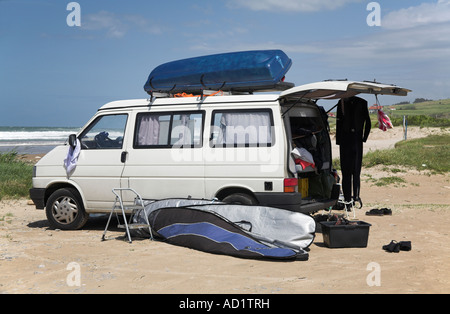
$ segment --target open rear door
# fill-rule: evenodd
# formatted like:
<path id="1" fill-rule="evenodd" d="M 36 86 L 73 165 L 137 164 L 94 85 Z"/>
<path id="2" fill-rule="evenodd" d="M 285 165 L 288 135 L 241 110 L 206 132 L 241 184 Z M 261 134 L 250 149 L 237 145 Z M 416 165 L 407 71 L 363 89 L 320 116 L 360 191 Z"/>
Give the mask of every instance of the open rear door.
<path id="1" fill-rule="evenodd" d="M 360 94 L 388 95 L 399 96 L 406 96 L 411 90 L 394 85 L 383 84 L 375 82 L 364 82 L 341 80 L 335 81 L 326 81 L 308 84 L 295 87 L 282 92 L 279 97 L 287 100 L 306 99 L 314 100 L 321 99 L 338 99 L 351 97 Z"/>
<path id="2" fill-rule="evenodd" d="M 323 116 L 325 112 L 321 112 L 315 102 L 320 99 L 329 100 L 335 100 L 352 97 L 361 94 L 405 96 L 412 91 L 402 87 L 374 82 L 364 82 L 340 80 L 336 81 L 325 81 L 298 86 L 281 92 L 280 101 L 283 105 L 283 115 L 285 124 L 288 131 L 288 139 L 291 144 L 287 153 L 290 157 L 288 161 L 290 172 L 298 177 L 299 189 L 307 197 L 302 197 L 302 204 L 299 211 L 305 213 L 309 213 L 328 208 L 335 205 L 337 200 L 335 196 L 336 189 L 330 178 L 332 171 L 332 157 L 331 140 Z M 292 153 L 294 147 L 306 150 L 301 152 L 305 157 L 309 152 L 315 163 L 315 170 L 311 170 L 300 162 L 301 168 L 297 163 L 298 159 L 294 159 Z M 326 193 L 330 193 L 331 197 L 327 197 Z"/>

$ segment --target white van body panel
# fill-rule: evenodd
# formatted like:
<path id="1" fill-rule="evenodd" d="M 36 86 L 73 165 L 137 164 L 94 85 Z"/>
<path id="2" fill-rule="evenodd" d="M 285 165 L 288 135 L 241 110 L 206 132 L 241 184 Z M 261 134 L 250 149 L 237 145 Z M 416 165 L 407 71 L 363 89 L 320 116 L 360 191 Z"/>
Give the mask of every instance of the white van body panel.
<path id="1" fill-rule="evenodd" d="M 240 96 L 208 98 L 201 102 L 196 99 L 171 99 L 176 103 L 184 103 L 195 100 L 193 104 L 189 104 L 182 106 L 162 106 L 168 99 L 157 99 L 147 112 L 188 112 L 201 111 L 204 115 L 204 122 L 203 143 L 202 147 L 186 148 L 136 149 L 128 145 L 128 155 L 123 174 L 123 182 L 127 182 L 129 188 L 133 188 L 145 198 L 157 199 L 168 198 L 174 196 L 213 199 L 218 192 L 230 187 L 239 187 L 253 192 L 264 191 L 262 177 L 277 181 L 273 187 L 282 193 L 285 172 L 284 165 L 285 155 L 283 150 L 285 139 L 283 129 L 279 128 L 280 122 L 280 106 L 273 94 L 268 97 L 253 97 L 257 102 L 250 102 L 247 95 L 245 104 L 239 103 Z M 267 110 L 274 110 L 273 116 L 274 122 L 278 129 L 275 133 L 275 144 L 271 147 L 210 147 L 210 128 L 213 111 L 250 109 L 263 108 Z M 260 102 L 267 99 L 271 102 Z M 239 102 L 238 106 L 233 104 Z"/>
<path id="2" fill-rule="evenodd" d="M 76 168 L 68 178 L 63 163 L 70 146 L 61 146 L 45 156 L 39 163 L 37 177 L 33 179 L 35 188 L 47 188 L 56 182 L 69 184 L 77 188 L 82 196 L 86 213 L 109 212 L 114 202 L 113 188 L 133 188 L 145 199 L 161 199 L 175 197 L 186 197 L 213 199 L 218 193 L 227 189 L 240 189 L 251 192 L 264 192 L 264 182 L 271 182 L 272 192 L 283 192 L 283 181 L 287 174 L 286 162 L 287 158 L 286 134 L 277 95 L 269 95 L 208 97 L 203 100 L 197 97 L 183 98 L 158 98 L 151 103 L 147 99 L 116 101 L 102 106 L 96 114 L 81 130 L 78 137 L 99 117 L 124 114 L 128 115 L 122 149 L 81 149 Z M 203 116 L 203 134 L 201 147 L 185 148 L 160 148 L 138 149 L 133 146 L 133 135 L 135 131 L 137 115 L 141 113 L 175 113 L 177 112 L 201 112 Z M 259 147 L 211 147 L 210 142 L 212 114 L 217 111 L 240 110 L 258 110 L 262 108 L 271 114 L 274 135 L 272 145 Z M 123 194 L 125 202 L 131 202 L 133 195 Z M 125 151 L 126 155 L 125 163 L 120 159 Z"/>

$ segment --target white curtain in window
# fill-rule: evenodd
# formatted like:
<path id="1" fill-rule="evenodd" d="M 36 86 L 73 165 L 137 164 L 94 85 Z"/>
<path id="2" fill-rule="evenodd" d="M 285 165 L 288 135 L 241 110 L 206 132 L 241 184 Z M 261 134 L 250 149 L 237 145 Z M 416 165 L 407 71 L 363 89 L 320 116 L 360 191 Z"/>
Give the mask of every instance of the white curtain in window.
<path id="1" fill-rule="evenodd" d="M 271 127 L 270 116 L 268 112 L 247 112 L 245 113 L 226 113 L 222 115 L 221 122 L 221 127 L 222 131 L 218 139 L 219 144 L 271 144 L 271 133 L 270 129 Z"/>
<path id="2" fill-rule="evenodd" d="M 172 144 L 177 145 L 189 145 L 193 144 L 191 138 L 191 131 L 189 128 L 190 116 L 185 114 L 181 115 L 179 120 L 174 120 L 174 127 L 172 130 Z"/>
<path id="3" fill-rule="evenodd" d="M 146 115 L 141 118 L 138 134 L 138 145 L 157 145 L 159 142 L 159 135 L 160 125 L 158 116 L 150 115 Z"/>

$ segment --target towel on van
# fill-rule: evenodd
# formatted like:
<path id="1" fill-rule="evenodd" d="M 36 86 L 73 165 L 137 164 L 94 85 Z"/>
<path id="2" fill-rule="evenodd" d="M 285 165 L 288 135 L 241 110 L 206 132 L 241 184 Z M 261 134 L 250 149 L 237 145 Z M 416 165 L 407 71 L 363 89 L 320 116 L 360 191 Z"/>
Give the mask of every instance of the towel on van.
<path id="1" fill-rule="evenodd" d="M 382 131 L 387 131 L 387 129 L 392 129 L 393 127 L 393 125 L 391 121 L 387 115 L 380 109 L 379 109 L 377 114 L 378 120 L 379 129 L 384 130 Z"/>
<path id="2" fill-rule="evenodd" d="M 301 148 L 297 147 L 290 153 L 292 153 L 295 159 L 295 163 L 301 165 L 303 170 L 304 169 L 309 166 L 315 167 L 315 164 L 314 159 L 312 155 L 309 151 L 304 148 Z"/>
<path id="3" fill-rule="evenodd" d="M 64 165 L 68 178 L 72 174 L 76 167 L 78 159 L 81 149 L 81 145 L 79 139 L 76 140 L 76 145 L 75 147 L 69 146 L 68 154 L 64 160 Z"/>

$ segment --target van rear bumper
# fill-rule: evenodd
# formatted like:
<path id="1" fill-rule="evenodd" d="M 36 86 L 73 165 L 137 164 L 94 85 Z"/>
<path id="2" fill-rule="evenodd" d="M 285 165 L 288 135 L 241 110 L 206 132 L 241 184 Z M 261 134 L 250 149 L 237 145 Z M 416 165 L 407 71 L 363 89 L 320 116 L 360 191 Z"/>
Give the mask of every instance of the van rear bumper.
<path id="1" fill-rule="evenodd" d="M 269 192 L 267 193 L 254 193 L 260 205 L 284 209 L 291 211 L 305 213 L 310 213 L 324 209 L 328 208 L 335 205 L 338 199 L 331 199 L 316 201 L 306 200 L 302 200 L 302 196 L 301 193 L 279 193 Z"/>
<path id="2" fill-rule="evenodd" d="M 45 200 L 44 202 L 45 196 L 45 189 L 43 188 L 33 188 L 29 190 L 30 197 L 36 207 L 36 209 L 44 209 L 45 207 Z"/>

